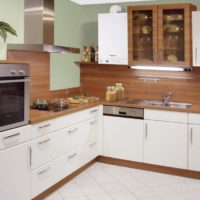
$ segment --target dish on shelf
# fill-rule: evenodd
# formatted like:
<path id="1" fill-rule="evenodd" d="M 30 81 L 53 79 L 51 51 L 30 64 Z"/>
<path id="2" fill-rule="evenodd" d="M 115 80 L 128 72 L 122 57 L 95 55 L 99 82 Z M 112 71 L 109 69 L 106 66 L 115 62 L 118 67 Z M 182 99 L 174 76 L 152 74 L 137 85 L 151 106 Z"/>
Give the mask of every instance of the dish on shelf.
<path id="1" fill-rule="evenodd" d="M 171 24 L 169 25 L 165 25 L 164 27 L 164 31 L 168 32 L 169 33 L 177 33 L 181 31 L 182 31 L 182 27 L 175 24 Z"/>
<path id="2" fill-rule="evenodd" d="M 171 54 L 167 56 L 167 61 L 174 62 L 178 61 L 178 59 L 176 55 Z"/>
<path id="3" fill-rule="evenodd" d="M 152 30 L 150 26 L 143 26 L 142 29 L 142 33 L 145 34 L 150 34 Z"/>
<path id="4" fill-rule="evenodd" d="M 181 14 L 173 14 L 169 15 L 164 15 L 164 19 L 167 21 L 179 20 L 183 20 L 183 15 Z"/>
<path id="5" fill-rule="evenodd" d="M 142 13 L 137 13 L 139 14 L 135 14 L 133 18 L 134 20 L 139 22 L 140 21 L 145 21 L 150 19 L 151 17 L 147 15 Z"/>

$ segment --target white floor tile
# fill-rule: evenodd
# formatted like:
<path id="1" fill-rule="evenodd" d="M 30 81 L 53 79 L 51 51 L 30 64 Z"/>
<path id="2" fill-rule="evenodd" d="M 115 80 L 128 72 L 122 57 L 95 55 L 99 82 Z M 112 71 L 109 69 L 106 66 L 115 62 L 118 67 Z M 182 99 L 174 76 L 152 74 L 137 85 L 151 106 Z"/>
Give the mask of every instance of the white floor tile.
<path id="1" fill-rule="evenodd" d="M 154 191 L 154 192 L 160 195 L 166 195 L 175 194 L 176 193 L 170 186 L 166 185 L 161 185 L 159 186 L 150 188 Z"/>
<path id="2" fill-rule="evenodd" d="M 119 191 L 121 192 L 117 192 L 109 193 L 114 200 L 138 200 L 135 196 L 128 191 Z"/>
<path id="3" fill-rule="evenodd" d="M 87 200 L 89 199 L 85 196 L 80 196 L 78 197 L 69 197 L 62 199 L 65 200 Z"/>
<path id="4" fill-rule="evenodd" d="M 193 190 L 193 187 L 188 184 L 183 182 L 184 183 L 176 183 L 172 185 L 172 187 L 175 191 L 179 193 L 183 192 L 187 192 Z"/>
<path id="5" fill-rule="evenodd" d="M 117 182 L 112 182 L 110 183 L 106 183 L 101 185 L 105 190 L 105 191 L 109 193 L 110 192 L 115 192 L 125 190 L 127 189 L 121 184 Z"/>
<path id="6" fill-rule="evenodd" d="M 74 185 L 75 186 L 71 185 L 69 186 L 65 185 L 65 186 L 59 189 L 59 192 L 63 198 L 68 198 L 80 196 L 83 196 L 84 194 L 80 188 L 78 186 Z"/>
<path id="7" fill-rule="evenodd" d="M 185 192 L 180 194 L 188 200 L 200 200 L 200 191 L 198 190 L 193 190 L 195 191 Z"/>
<path id="8" fill-rule="evenodd" d="M 134 195 L 140 199 L 151 198 L 158 197 L 159 195 L 155 192 L 154 191 L 149 189 L 150 188 L 140 188 L 142 189 L 132 190 L 132 191 Z"/>
<path id="9" fill-rule="evenodd" d="M 53 193 L 46 197 L 44 200 L 62 200 L 62 197 L 57 191 Z"/>
<path id="10" fill-rule="evenodd" d="M 91 200 L 114 200 L 111 198 L 112 197 L 107 194 L 99 194 L 97 195 L 92 195 L 88 196 L 88 199 Z"/>
<path id="11" fill-rule="evenodd" d="M 186 200 L 183 196 L 176 194 L 172 194 L 174 195 L 166 195 L 162 196 L 162 199 L 165 200 Z"/>
<path id="12" fill-rule="evenodd" d="M 80 186 L 80 188 L 84 193 L 86 195 L 103 194 L 105 193 L 105 190 L 101 187 L 98 185 L 93 185 L 95 186 L 89 185 L 91 186 Z"/>

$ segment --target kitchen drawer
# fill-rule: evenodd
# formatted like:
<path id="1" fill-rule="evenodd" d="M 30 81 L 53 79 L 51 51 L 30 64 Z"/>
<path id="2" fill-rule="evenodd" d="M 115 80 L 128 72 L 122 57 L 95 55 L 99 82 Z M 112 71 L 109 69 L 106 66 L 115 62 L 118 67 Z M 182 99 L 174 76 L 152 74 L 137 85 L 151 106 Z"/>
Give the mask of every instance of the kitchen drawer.
<path id="1" fill-rule="evenodd" d="M 97 137 L 97 133 L 96 128 L 98 122 L 96 118 L 92 118 L 92 119 L 87 120 L 69 127 L 58 131 L 53 134 L 52 133 L 53 149 L 53 158 L 55 158 L 74 149 L 75 148 L 85 143 L 86 142 L 96 138 Z"/>
<path id="2" fill-rule="evenodd" d="M 144 112 L 144 119 L 154 120 L 159 121 L 166 121 L 173 122 L 184 123 L 188 123 L 188 113 L 182 112 L 167 111 L 155 110 L 151 110 L 145 109 Z"/>
<path id="3" fill-rule="evenodd" d="M 80 122 L 86 120 L 90 118 L 97 117 L 98 115 L 98 106 L 91 108 L 81 111 L 65 116 L 57 118 L 56 120 L 55 118 L 55 130 L 59 130 L 67 127 Z"/>
<path id="4" fill-rule="evenodd" d="M 54 175 L 55 169 L 55 163 L 53 162 L 51 162 L 39 168 L 32 171 L 31 173 L 31 177 L 32 193 L 32 198 L 36 197 L 38 195 L 49 188 L 50 187 L 55 184 Z"/>
<path id="5" fill-rule="evenodd" d="M 42 137 L 41 137 L 31 141 L 31 168 L 34 169 L 46 163 L 52 159 L 52 139 L 51 135 L 47 135 Z M 60 145 L 58 144 L 57 144 L 58 146 Z"/>
<path id="6" fill-rule="evenodd" d="M 0 133 L 0 150 L 22 143 L 31 139 L 31 125 L 26 125 L 28 126 L 24 126 L 17 128 L 1 132 Z"/>
<path id="7" fill-rule="evenodd" d="M 200 114 L 196 113 L 189 113 L 189 123 L 192 124 L 200 124 Z"/>
<path id="8" fill-rule="evenodd" d="M 54 178 L 55 182 L 57 182 L 61 180 L 78 169 L 82 166 L 83 166 L 84 162 L 84 147 L 86 146 L 82 145 L 81 146 L 77 148 L 62 156 L 55 160 L 54 165 L 55 163 L 54 170 Z"/>
<path id="9" fill-rule="evenodd" d="M 49 120 L 47 121 L 46 121 L 36 124 L 32 126 L 32 138 L 34 138 L 46 135 L 54 131 L 54 120 Z"/>

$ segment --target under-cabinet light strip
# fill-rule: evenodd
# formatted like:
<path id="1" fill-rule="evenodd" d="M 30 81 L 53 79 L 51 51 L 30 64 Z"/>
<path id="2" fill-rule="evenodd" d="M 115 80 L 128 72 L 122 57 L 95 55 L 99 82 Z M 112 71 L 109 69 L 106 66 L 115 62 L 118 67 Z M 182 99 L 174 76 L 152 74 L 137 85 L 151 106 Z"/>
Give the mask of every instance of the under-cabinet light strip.
<path id="1" fill-rule="evenodd" d="M 151 70 L 166 71 L 175 71 L 179 72 L 177 71 L 181 72 L 179 71 L 184 71 L 184 68 L 176 67 L 165 67 L 161 66 L 163 67 L 159 66 L 130 66 L 130 69 L 145 70 Z"/>

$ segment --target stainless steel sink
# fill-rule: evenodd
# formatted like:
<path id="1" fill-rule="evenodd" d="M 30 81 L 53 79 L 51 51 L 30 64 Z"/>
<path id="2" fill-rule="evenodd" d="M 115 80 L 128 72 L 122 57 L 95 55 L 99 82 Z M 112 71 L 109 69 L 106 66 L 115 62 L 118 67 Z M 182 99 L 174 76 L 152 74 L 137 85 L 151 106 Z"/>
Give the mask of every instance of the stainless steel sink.
<path id="1" fill-rule="evenodd" d="M 164 105 L 163 101 L 157 100 L 127 100 L 127 103 L 134 104 L 146 105 L 155 106 L 163 106 L 170 107 L 174 108 L 187 109 L 191 108 L 192 104 L 188 103 L 176 102 L 168 102 L 165 104 Z"/>

